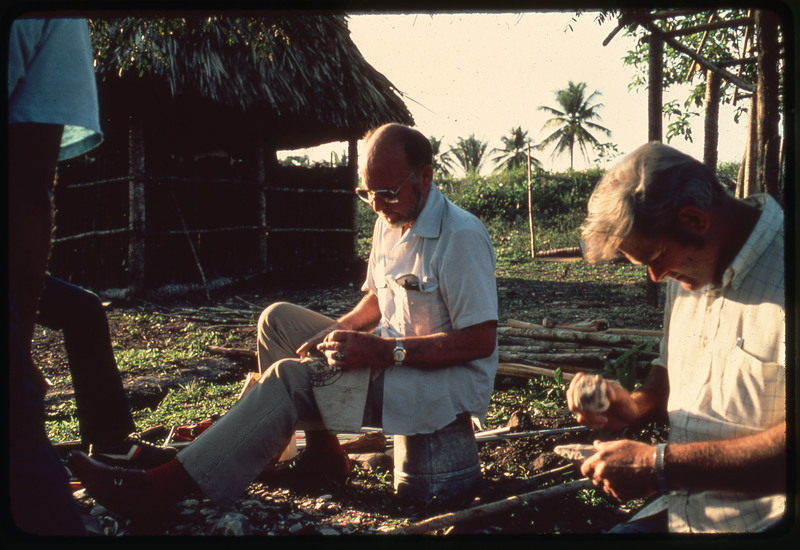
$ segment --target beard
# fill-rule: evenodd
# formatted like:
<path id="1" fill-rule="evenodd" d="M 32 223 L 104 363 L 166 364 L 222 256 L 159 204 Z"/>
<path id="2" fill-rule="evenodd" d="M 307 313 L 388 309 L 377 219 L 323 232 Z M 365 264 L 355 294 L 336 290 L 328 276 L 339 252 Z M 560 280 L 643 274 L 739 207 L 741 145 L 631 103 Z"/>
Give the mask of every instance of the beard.
<path id="1" fill-rule="evenodd" d="M 418 187 L 418 180 L 415 180 L 412 189 L 414 201 L 409 211 L 408 212 L 391 219 L 384 213 L 379 214 L 386 224 L 390 227 L 396 229 L 403 227 L 411 222 L 415 221 L 423 208 L 422 199 L 422 194 Z"/>

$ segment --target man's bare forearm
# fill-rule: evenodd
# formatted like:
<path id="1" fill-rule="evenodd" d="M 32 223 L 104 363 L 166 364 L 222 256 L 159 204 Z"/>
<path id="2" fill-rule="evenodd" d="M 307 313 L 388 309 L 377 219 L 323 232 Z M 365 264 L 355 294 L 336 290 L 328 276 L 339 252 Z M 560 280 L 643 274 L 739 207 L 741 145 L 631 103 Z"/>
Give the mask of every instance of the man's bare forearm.
<path id="1" fill-rule="evenodd" d="M 643 423 L 662 415 L 666 412 L 667 401 L 669 393 L 669 383 L 667 369 L 657 365 L 653 365 L 645 379 L 644 379 L 640 388 L 632 393 L 631 397 L 636 404 L 638 411 L 637 419 L 636 423 Z"/>
<path id="2" fill-rule="evenodd" d="M 672 489 L 684 489 L 692 491 L 715 490 L 738 491 L 756 495 L 767 495 L 786 491 L 786 424 L 784 422 L 765 431 L 739 438 L 713 441 L 668 445 L 665 455 L 665 470 L 668 486 Z"/>
<path id="3" fill-rule="evenodd" d="M 365 331 L 369 331 L 375 328 L 380 320 L 381 314 L 377 297 L 373 292 L 368 292 L 351 311 L 339 318 L 336 322 L 339 328 L 347 330 Z"/>
<path id="4" fill-rule="evenodd" d="M 487 321 L 463 329 L 423 336 L 415 336 L 402 338 L 407 352 L 406 364 L 424 368 L 442 368 L 461 364 L 488 356 L 495 350 L 497 321 Z"/>

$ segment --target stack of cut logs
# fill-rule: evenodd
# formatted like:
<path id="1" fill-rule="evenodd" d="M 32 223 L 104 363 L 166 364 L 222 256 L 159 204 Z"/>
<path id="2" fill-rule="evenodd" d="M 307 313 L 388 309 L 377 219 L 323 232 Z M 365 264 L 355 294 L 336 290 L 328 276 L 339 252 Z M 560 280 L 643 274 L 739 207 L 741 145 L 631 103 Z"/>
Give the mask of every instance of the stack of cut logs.
<path id="1" fill-rule="evenodd" d="M 498 328 L 499 362 L 498 375 L 503 376 L 526 378 L 541 376 L 554 376 L 555 371 L 560 368 L 564 380 L 568 382 L 577 372 L 592 372 L 604 368 L 608 361 L 619 357 L 627 351 L 642 345 L 636 354 L 637 372 L 646 372 L 652 360 L 657 357 L 662 331 L 630 329 L 610 329 L 607 322 L 601 319 L 586 322 L 558 325 L 545 318 L 541 325 L 511 319 L 507 325 Z"/>

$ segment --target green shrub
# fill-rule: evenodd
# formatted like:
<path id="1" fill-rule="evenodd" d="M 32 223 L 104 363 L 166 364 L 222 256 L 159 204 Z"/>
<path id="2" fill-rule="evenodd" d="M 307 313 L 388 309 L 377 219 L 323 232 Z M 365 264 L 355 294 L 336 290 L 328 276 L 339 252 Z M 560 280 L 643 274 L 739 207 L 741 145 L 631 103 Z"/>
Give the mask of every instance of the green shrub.
<path id="1" fill-rule="evenodd" d="M 528 200 L 527 175 L 525 170 L 499 172 L 488 176 L 472 175 L 458 180 L 448 177 L 441 178 L 438 185 L 452 201 L 479 217 L 488 227 L 496 223 L 509 225 L 514 229 L 528 226 Z M 534 225 L 538 231 L 577 235 L 576 231 L 585 217 L 588 198 L 592 190 L 604 173 L 599 167 L 580 172 L 572 171 L 556 174 L 541 172 L 533 175 L 531 186 L 531 200 Z M 576 241 L 563 246 L 577 246 Z"/>
<path id="2" fill-rule="evenodd" d="M 530 257 L 530 231 L 528 217 L 528 189 L 526 169 L 499 172 L 486 176 L 471 173 L 462 178 L 456 178 L 449 174 L 436 175 L 436 184 L 450 200 L 479 217 L 488 228 L 499 254 L 513 260 Z M 578 228 L 585 218 L 588 197 L 604 172 L 602 168 L 592 168 L 584 171 L 569 171 L 562 173 L 539 172 L 532 175 L 531 196 L 536 250 L 577 246 L 580 237 Z M 359 202 L 357 211 L 358 239 L 358 252 L 360 257 L 366 258 L 369 252 L 375 215 L 367 205 Z"/>

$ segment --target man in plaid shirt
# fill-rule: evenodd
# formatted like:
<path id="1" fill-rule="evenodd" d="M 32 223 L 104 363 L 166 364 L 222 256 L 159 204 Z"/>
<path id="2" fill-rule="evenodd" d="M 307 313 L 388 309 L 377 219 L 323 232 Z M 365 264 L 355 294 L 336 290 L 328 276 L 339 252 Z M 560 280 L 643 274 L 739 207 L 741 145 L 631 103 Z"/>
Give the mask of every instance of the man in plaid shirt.
<path id="1" fill-rule="evenodd" d="M 656 497 L 633 518 L 610 531 L 620 533 L 663 532 L 755 532 L 775 528 L 785 515 L 786 489 L 784 220 L 779 204 L 768 195 L 755 195 L 741 201 L 732 196 L 705 165 L 663 144 L 651 143 L 638 148 L 605 175 L 590 198 L 587 219 L 581 230 L 588 262 L 607 260 L 621 252 L 634 263 L 647 265 L 649 276 L 657 282 L 669 277 L 661 354 L 640 388 L 630 394 L 616 384 L 606 384 L 611 407 L 602 415 L 582 410 L 575 388 L 580 376 L 575 377 L 567 394 L 570 409 L 588 427 L 617 430 L 647 421 L 667 411 L 670 427 L 668 444 L 649 445 L 625 439 L 594 443 L 596 453 L 584 461 L 581 472 L 609 494 L 623 500 Z"/>

